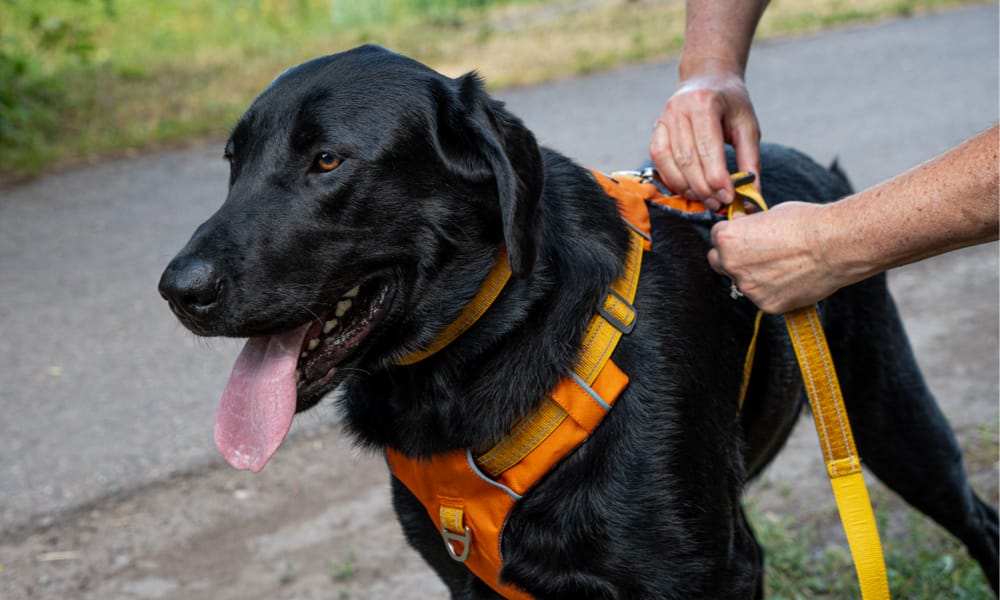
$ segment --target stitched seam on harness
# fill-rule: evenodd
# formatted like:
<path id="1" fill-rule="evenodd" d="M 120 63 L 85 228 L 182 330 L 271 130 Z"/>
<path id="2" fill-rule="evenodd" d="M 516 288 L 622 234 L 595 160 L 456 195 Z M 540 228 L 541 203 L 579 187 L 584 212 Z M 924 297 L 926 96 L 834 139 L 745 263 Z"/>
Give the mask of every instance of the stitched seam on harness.
<path id="1" fill-rule="evenodd" d="M 510 435 L 486 454 L 476 459 L 477 464 L 484 472 L 492 477 L 497 477 L 518 463 L 548 437 L 568 415 L 564 410 L 548 396 L 542 408 L 523 419 L 524 425 L 519 430 L 517 434 Z M 528 429 L 528 425 L 532 425 L 537 430 L 531 438 L 522 441 L 517 438 L 520 433 Z M 534 420 L 537 415 L 544 415 L 550 412 L 546 421 L 539 423 Z M 546 411 L 550 406 L 555 408 L 551 411 Z M 521 443 L 515 446 L 516 441 Z"/>
<path id="2" fill-rule="evenodd" d="M 845 425 L 845 417 L 841 410 L 841 402 L 836 400 L 833 404 L 840 427 L 840 431 L 843 441 L 847 457 L 850 461 L 852 469 L 856 466 L 853 454 L 851 451 L 851 445 L 847 435 L 847 427 L 850 425 Z M 829 352 L 821 352 L 827 383 L 829 387 L 831 396 L 836 399 L 840 396 L 836 385 L 836 375 L 830 362 Z M 810 327 L 811 327 L 815 338 L 819 339 L 819 334 L 816 327 L 821 326 L 817 323 L 818 315 L 814 309 L 808 313 Z"/>
<path id="3" fill-rule="evenodd" d="M 800 365 L 810 388 L 810 397 L 817 398 L 817 392 L 811 366 L 808 360 L 803 359 L 805 350 L 798 327 L 794 319 L 787 320 L 791 325 L 790 331 L 792 332 L 796 347 L 803 356 L 800 360 Z M 833 455 L 833 451 L 830 443 L 829 434 L 827 430 L 825 420 L 819 406 L 814 405 L 812 409 L 823 443 L 826 448 L 827 455 L 832 461 Z M 835 470 L 836 466 L 831 466 L 831 470 Z"/>

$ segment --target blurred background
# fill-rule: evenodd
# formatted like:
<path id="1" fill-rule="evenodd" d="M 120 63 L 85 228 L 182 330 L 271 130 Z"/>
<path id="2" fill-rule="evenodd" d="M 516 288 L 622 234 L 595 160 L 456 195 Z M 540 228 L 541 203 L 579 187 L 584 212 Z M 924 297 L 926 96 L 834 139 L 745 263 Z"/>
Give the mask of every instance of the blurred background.
<path id="1" fill-rule="evenodd" d="M 248 0 L 244 2 L 209 0 L 150 2 L 141 0 L 5 0 L 0 3 L 0 177 L 8 179 L 37 174 L 58 164 L 78 164 L 99 156 L 118 155 L 132 150 L 192 143 L 194 139 L 223 135 L 251 98 L 285 68 L 313 57 L 368 42 L 380 43 L 454 76 L 476 68 L 494 89 L 563 78 L 664 56 L 679 51 L 683 35 L 683 0 Z M 757 40 L 962 4 L 962 0 L 775 0 L 768 9 L 758 33 Z"/>
<path id="2" fill-rule="evenodd" d="M 443 587 L 403 541 L 387 498 L 387 475 L 382 457 L 360 452 L 342 434 L 330 402 L 298 418 L 288 441 L 260 475 L 237 472 L 222 463 L 212 444 L 212 416 L 240 342 L 197 339 L 179 325 L 155 291 L 160 271 L 193 231 L 225 198 L 227 167 L 221 157 L 227 131 L 256 94 L 286 67 L 366 42 L 379 43 L 454 76 L 474 69 L 543 142 L 596 169 L 632 168 L 645 160 L 651 123 L 676 85 L 676 56 L 683 39 L 683 0 L 176 0 L 0 0 L 0 599 L 335 599 L 444 598 Z M 869 186 L 933 156 L 996 122 L 998 114 L 998 5 L 957 0 L 772 0 L 758 31 L 747 77 L 766 138 L 799 147 L 825 165 L 837 158 L 857 187 Z M 958 434 L 976 491 L 995 505 L 998 493 L 998 246 L 992 243 L 893 271 L 890 282 L 924 373 Z M 768 598 L 857 598 L 856 583 L 811 423 L 805 419 L 779 460 L 747 492 L 750 518 L 766 550 Z M 900 598 L 992 598 L 987 583 L 961 546 L 874 481 L 871 486 L 895 595 Z"/>

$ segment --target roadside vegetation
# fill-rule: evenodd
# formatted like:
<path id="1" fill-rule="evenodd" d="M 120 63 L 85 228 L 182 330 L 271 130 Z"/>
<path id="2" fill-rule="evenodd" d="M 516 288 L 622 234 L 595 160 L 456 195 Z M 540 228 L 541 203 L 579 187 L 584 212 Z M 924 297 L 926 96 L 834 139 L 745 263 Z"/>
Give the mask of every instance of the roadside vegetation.
<path id="1" fill-rule="evenodd" d="M 752 491 L 748 503 L 748 518 L 765 552 L 765 597 L 770 600 L 861 599 L 854 567 L 831 490 L 828 503 L 807 510 L 794 510 L 795 483 L 788 483 L 779 494 L 787 501 L 783 511 L 782 501 L 764 511 Z M 926 516 L 911 508 L 881 484 L 873 484 L 869 488 L 882 543 L 888 579 L 893 598 L 913 600 L 986 600 L 995 598 L 988 581 L 962 544 Z M 984 424 L 975 432 L 960 432 L 966 468 L 974 488 L 987 503 L 996 506 L 999 499 L 994 477 L 998 465 L 997 428 L 995 424 Z"/>
<path id="2" fill-rule="evenodd" d="M 843 535 L 836 507 L 830 506 L 819 514 L 799 515 L 778 515 L 751 510 L 750 519 L 765 552 L 765 597 L 771 600 L 840 600 L 861 599 L 855 568 Z M 883 536 L 883 552 L 892 597 L 913 600 L 938 600 L 942 599 L 987 600 L 995 597 L 978 564 L 968 556 L 964 546 L 923 515 L 882 493 L 873 496 L 880 532 L 893 531 L 893 537 Z M 890 504 L 894 510 L 891 514 L 887 508 Z"/>
<path id="3" fill-rule="evenodd" d="M 223 135 L 256 93 L 284 69 L 306 59 L 368 42 L 379 43 L 454 75 L 477 68 L 494 87 L 528 84 L 665 56 L 679 51 L 683 30 L 683 0 L 281 0 L 148 2 L 140 0 L 3 0 L 0 4 L 0 181 L 34 175 L 55 167 L 128 152 Z M 831 26 L 905 15 L 967 2 L 960 0 L 773 0 L 757 39 L 802 32 Z"/>

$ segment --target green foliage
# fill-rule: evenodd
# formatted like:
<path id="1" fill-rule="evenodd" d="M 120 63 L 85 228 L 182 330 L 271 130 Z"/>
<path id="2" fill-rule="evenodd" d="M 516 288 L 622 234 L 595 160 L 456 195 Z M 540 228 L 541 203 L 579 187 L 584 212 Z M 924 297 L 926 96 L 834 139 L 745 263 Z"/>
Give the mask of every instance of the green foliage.
<path id="1" fill-rule="evenodd" d="M 286 586 L 296 582 L 297 576 L 294 567 L 291 563 L 287 561 L 283 563 L 282 571 L 279 577 L 279 585 Z"/>
<path id="2" fill-rule="evenodd" d="M 416 17 L 424 17 L 435 21 L 457 25 L 461 24 L 460 12 L 469 9 L 481 9 L 491 5 L 505 3 L 497 0 L 370 0 L 365 2 L 341 1 L 329 1 L 329 8 L 333 26 L 350 27 L 388 21 L 395 22 Z"/>
<path id="3" fill-rule="evenodd" d="M 840 599 L 861 598 L 853 562 L 839 529 L 840 525 L 835 508 L 831 507 L 826 514 L 795 518 L 761 514 L 754 510 L 750 510 L 750 519 L 765 552 L 765 597 L 773 600 Z M 972 560 L 960 543 L 921 514 L 907 508 L 901 514 L 899 526 L 906 529 L 900 536 L 887 537 L 884 531 L 897 528 L 888 526 L 889 514 L 877 512 L 892 597 L 916 600 L 936 600 L 942 598 L 976 600 L 993 598 L 992 592 L 977 563 Z"/>
<path id="4" fill-rule="evenodd" d="M 518 0 L 283 0 L 152 2 L 139 0 L 0 0 L 0 175 L 31 174 L 48 165 L 202 133 L 224 132 L 251 94 L 276 75 L 274 64 L 286 65 L 304 58 L 296 52 L 307 42 L 331 52 L 368 40 L 367 28 L 382 29 L 394 23 L 413 21 L 462 24 L 461 12 Z M 218 94 L 203 91 L 220 72 L 228 79 L 241 79 L 246 88 L 225 89 Z M 240 64 L 264 63 L 250 79 L 237 73 Z M 197 98 L 198 106 L 191 106 L 189 98 Z"/>
<path id="5" fill-rule="evenodd" d="M 9 0 L 0 7 L 0 164 L 17 168 L 36 160 L 48 141 L 59 134 L 60 116 L 68 90 L 61 73 L 67 69 L 86 71 L 90 66 L 96 46 L 93 27 L 94 17 L 114 18 L 113 0 L 75 0 L 64 3 L 64 12 L 53 11 L 49 4 L 22 0 Z"/>
<path id="6" fill-rule="evenodd" d="M 350 551 L 344 560 L 340 563 L 331 567 L 330 571 L 330 575 L 333 580 L 337 582 L 345 582 L 349 580 L 355 575 L 356 565 L 356 555 L 354 551 Z"/>
<path id="7" fill-rule="evenodd" d="M 124 151 L 224 134 L 255 94 L 290 64 L 368 42 L 381 44 L 452 73 L 474 69 L 487 73 L 493 85 L 529 84 L 556 76 L 585 73 L 676 51 L 681 46 L 681 0 L 649 0 L 639 4 L 624 0 L 353 0 L 179 0 L 173 3 L 143 0 L 0 0 L 0 179 L 35 174 L 48 167 Z M 758 38 L 853 20 L 913 12 L 969 0 L 776 0 L 769 9 Z"/>

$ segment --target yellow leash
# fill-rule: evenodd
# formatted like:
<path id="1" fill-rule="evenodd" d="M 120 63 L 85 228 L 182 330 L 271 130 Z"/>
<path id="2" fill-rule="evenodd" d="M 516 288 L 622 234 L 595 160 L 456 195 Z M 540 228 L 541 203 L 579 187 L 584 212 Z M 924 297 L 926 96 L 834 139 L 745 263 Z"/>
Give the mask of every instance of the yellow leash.
<path id="1" fill-rule="evenodd" d="M 816 308 L 812 305 L 786 313 L 784 317 L 803 377 L 831 484 L 854 562 L 863 600 L 877 600 L 890 598 L 885 566 L 878 531 L 838 381 L 825 336 Z M 764 212 L 768 208 L 749 173 L 734 174 L 736 197 L 729 211 L 729 218 L 736 212 L 744 212 L 744 199 L 750 200 Z M 758 329 L 755 324 L 754 337 L 747 355 L 741 401 L 745 391 Z M 757 325 L 762 314 L 758 310 Z"/>

